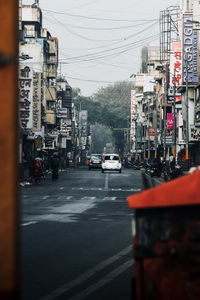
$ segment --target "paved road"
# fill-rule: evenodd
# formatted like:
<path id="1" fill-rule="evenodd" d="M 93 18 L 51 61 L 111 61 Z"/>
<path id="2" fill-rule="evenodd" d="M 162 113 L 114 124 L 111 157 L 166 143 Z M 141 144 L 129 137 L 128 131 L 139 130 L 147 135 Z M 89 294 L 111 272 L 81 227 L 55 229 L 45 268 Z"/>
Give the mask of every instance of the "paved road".
<path id="1" fill-rule="evenodd" d="M 131 279 L 133 272 L 131 221 L 133 212 L 128 209 L 126 201 L 127 196 L 138 192 L 142 189 L 141 172 L 137 170 L 125 169 L 121 174 L 112 172 L 102 174 L 99 170 L 89 170 L 84 168 L 62 171 L 58 181 L 52 182 L 50 177 L 46 177 L 41 184 L 22 188 L 21 195 L 22 202 L 21 207 L 21 299 L 31 300 L 58 299 L 67 299 L 72 300 L 87 299 L 103 300 L 131 299 Z"/>

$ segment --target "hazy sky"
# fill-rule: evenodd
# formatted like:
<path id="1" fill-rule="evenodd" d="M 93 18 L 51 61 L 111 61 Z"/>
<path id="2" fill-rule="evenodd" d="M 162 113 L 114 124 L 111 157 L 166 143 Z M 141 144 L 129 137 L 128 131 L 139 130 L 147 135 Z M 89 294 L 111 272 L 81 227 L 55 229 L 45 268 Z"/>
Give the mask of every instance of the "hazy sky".
<path id="1" fill-rule="evenodd" d="M 80 87 L 83 96 L 89 96 L 103 86 L 105 87 L 117 81 L 126 80 L 131 80 L 130 75 L 139 71 L 140 51 L 144 45 L 159 45 L 159 12 L 172 5 L 178 5 L 178 1 L 170 0 L 75 0 L 38 0 L 43 13 L 43 27 L 45 27 L 50 31 L 51 35 L 57 37 L 59 41 L 59 73 L 65 76 L 72 88 Z M 23 4 L 32 4 L 35 0 L 23 0 Z"/>

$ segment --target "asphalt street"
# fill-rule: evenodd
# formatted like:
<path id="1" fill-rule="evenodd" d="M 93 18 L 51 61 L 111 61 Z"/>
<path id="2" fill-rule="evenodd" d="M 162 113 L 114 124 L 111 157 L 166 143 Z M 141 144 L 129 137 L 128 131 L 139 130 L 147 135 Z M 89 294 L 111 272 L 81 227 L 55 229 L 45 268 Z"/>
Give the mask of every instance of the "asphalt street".
<path id="1" fill-rule="evenodd" d="M 21 243 L 21 299 L 32 300 L 62 299 L 77 300 L 81 299 L 112 300 L 122 299 L 127 300 L 131 298 L 131 280 L 134 270 L 134 263 L 132 255 L 132 243 L 131 222 L 134 212 L 128 209 L 126 197 L 142 190 L 141 170 L 123 169 L 121 174 L 114 172 L 106 172 L 102 174 L 100 170 L 96 169 L 90 171 L 85 167 L 60 172 L 58 181 L 52 181 L 50 175 L 46 175 L 41 184 L 22 187 L 21 192 L 21 217 L 20 221 Z"/>

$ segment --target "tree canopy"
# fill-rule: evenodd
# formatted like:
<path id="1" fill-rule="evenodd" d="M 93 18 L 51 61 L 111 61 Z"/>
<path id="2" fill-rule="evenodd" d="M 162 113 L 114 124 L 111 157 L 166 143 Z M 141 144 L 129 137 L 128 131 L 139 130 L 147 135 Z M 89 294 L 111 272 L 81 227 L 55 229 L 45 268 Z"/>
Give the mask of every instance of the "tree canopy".
<path id="1" fill-rule="evenodd" d="M 131 90 L 135 88 L 133 82 L 121 81 L 109 86 L 104 88 L 100 88 L 97 92 L 90 97 L 86 97 L 81 95 L 80 89 L 73 89 L 73 98 L 77 109 L 88 110 L 88 120 L 90 124 L 94 124 L 99 123 L 112 130 L 115 141 L 116 149 L 121 153 L 123 152 L 124 144 L 124 132 L 123 128 L 127 128 L 130 117 Z"/>

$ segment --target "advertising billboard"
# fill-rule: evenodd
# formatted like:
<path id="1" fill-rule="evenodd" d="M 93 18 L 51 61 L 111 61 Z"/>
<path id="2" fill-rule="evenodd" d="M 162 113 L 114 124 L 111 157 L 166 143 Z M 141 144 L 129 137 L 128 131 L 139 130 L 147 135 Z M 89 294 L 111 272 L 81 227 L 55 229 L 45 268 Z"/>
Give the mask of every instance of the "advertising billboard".
<path id="1" fill-rule="evenodd" d="M 199 80 L 199 42 L 198 31 L 193 29 L 193 23 L 189 22 L 193 20 L 193 14 L 191 13 L 184 13 L 183 16 L 182 38 L 182 46 L 183 56 L 182 60 L 183 66 L 183 85 L 186 85 L 186 81 L 187 73 L 188 73 L 188 85 L 197 85 Z M 188 72 L 187 71 L 188 68 Z"/>

